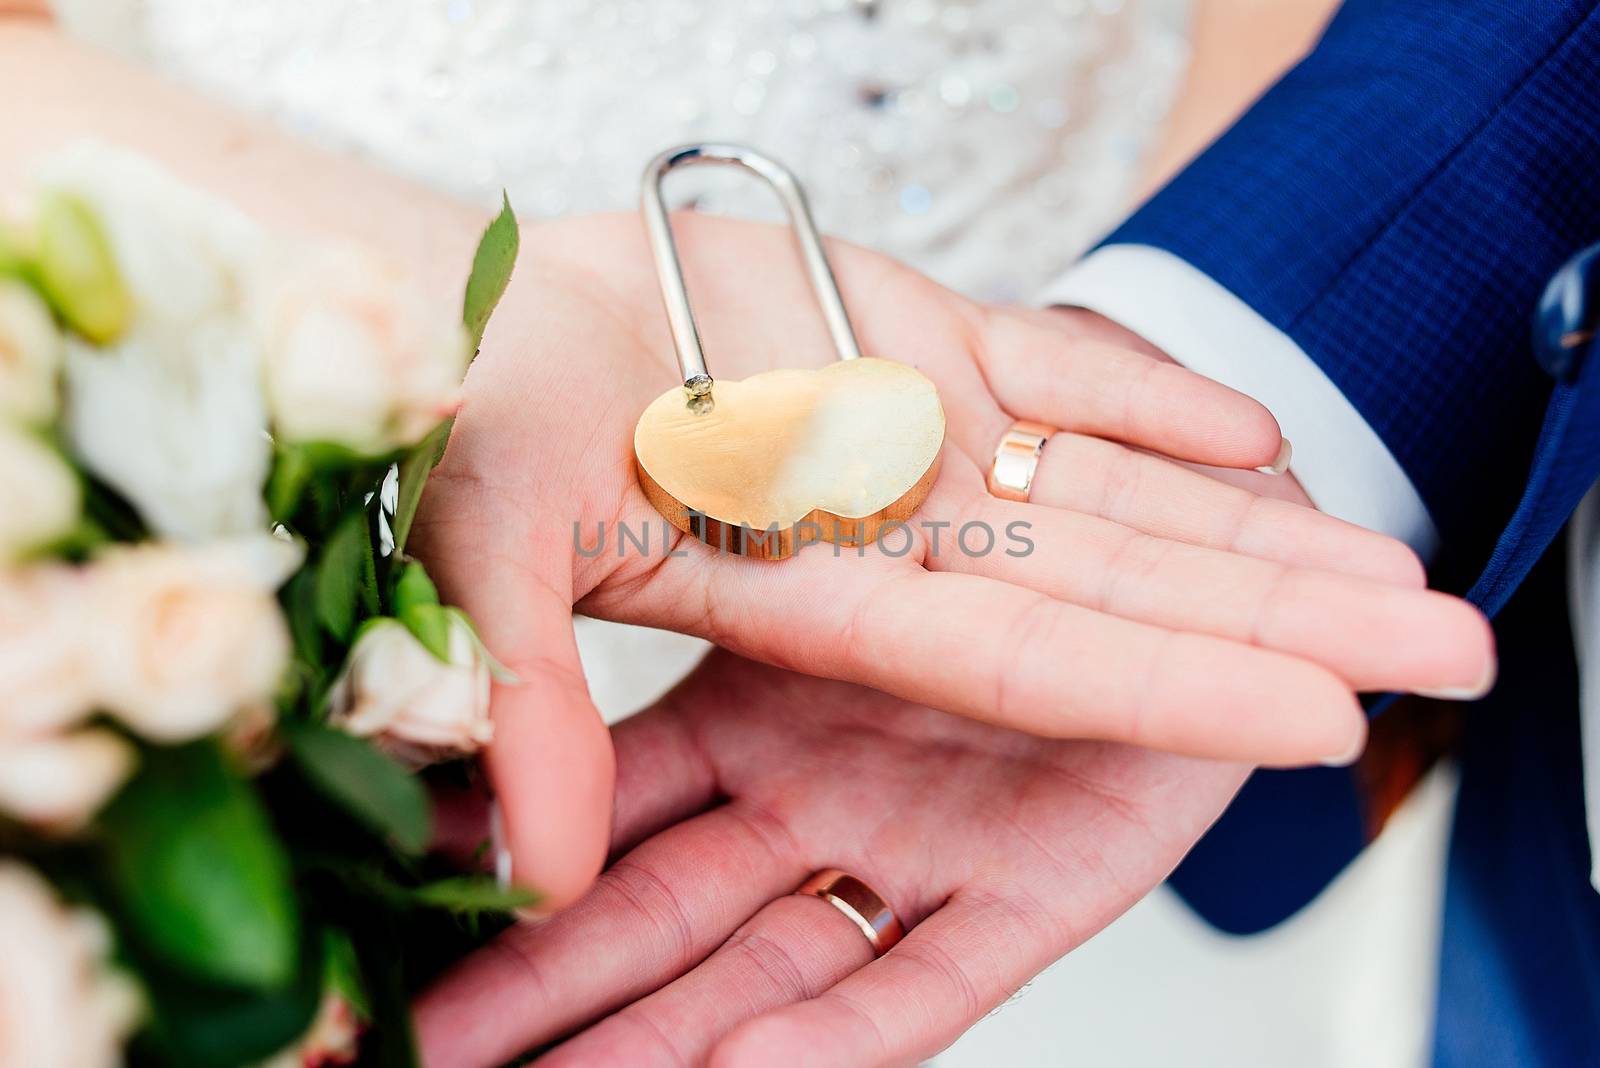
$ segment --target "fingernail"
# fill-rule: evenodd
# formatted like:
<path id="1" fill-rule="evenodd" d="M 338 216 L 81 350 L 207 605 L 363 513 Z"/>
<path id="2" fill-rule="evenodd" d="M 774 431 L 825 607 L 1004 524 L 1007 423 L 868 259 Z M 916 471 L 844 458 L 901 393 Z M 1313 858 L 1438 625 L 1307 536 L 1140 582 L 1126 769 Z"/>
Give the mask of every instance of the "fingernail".
<path id="1" fill-rule="evenodd" d="M 1357 734 L 1353 742 L 1347 750 L 1334 757 L 1322 760 L 1322 765 L 1329 767 L 1342 768 L 1351 766 L 1359 759 L 1365 748 L 1367 737 L 1367 733 L 1364 727 Z"/>
<path id="2" fill-rule="evenodd" d="M 1282 475 L 1289 469 L 1292 459 L 1293 451 L 1292 444 L 1288 438 L 1282 438 L 1279 451 L 1274 461 L 1269 465 L 1258 467 L 1254 470 L 1264 474 L 1275 475 Z"/>
<path id="3" fill-rule="evenodd" d="M 1497 677 L 1497 663 L 1491 660 L 1478 683 L 1470 687 L 1445 687 L 1437 689 L 1419 689 L 1415 692 L 1421 696 L 1442 700 L 1457 701 L 1476 701 L 1487 695 L 1493 687 Z"/>
<path id="4" fill-rule="evenodd" d="M 500 805 L 497 798 L 489 802 L 489 815 L 491 843 L 496 883 L 503 890 L 510 889 L 513 884 L 512 873 L 512 855 L 505 841 L 503 821 Z"/>

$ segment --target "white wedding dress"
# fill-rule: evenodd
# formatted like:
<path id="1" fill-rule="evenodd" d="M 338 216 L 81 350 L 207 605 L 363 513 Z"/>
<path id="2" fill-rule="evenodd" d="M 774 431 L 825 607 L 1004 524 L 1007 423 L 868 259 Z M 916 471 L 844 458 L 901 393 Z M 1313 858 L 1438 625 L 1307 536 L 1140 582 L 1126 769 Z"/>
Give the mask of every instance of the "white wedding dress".
<path id="1" fill-rule="evenodd" d="M 988 298 L 1023 299 L 1072 258 L 1122 211 L 1143 146 L 1165 110 L 1186 57 L 1178 0 L 254 0 L 58 0 L 58 9 L 73 30 L 140 57 L 205 90 L 453 192 L 492 205 L 504 187 L 521 213 L 551 215 L 633 208 L 643 161 L 670 144 L 711 139 L 749 142 L 789 164 L 804 180 L 823 228 L 893 254 L 958 288 Z M 702 191 L 703 207 L 742 211 L 769 209 L 766 191 L 748 180 Z"/>
<path id="2" fill-rule="evenodd" d="M 823 228 L 883 250 L 976 297 L 1026 300 L 1126 211 L 1141 156 L 1167 110 L 1187 58 L 1186 0 L 229 0 L 56 0 L 57 13 L 69 31 L 144 61 L 199 90 L 272 117 L 301 133 L 491 207 L 504 187 L 525 216 L 636 208 L 639 172 L 650 155 L 673 144 L 711 139 L 750 142 L 786 162 L 804 181 Z M 1371 854 L 1317 904 L 1270 936 L 1240 943 L 1210 933 L 1163 890 L 938 1059 L 940 1064 L 1416 1065 L 1425 1039 L 1438 876 L 1381 860 L 1383 855 L 1439 852 L 1448 785 L 1422 790 Z M 579 620 L 579 638 L 595 698 L 610 719 L 639 708 L 688 671 L 705 647 L 687 638 Z M 744 176 L 688 172 L 668 191 L 710 210 L 773 215 L 768 192 Z"/>

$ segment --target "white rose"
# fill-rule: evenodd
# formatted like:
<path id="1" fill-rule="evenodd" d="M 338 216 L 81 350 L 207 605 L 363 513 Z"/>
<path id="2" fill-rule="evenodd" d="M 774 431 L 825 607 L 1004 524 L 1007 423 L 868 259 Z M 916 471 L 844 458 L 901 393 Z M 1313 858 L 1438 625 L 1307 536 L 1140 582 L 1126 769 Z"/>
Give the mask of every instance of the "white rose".
<path id="1" fill-rule="evenodd" d="M 461 381 L 470 357 L 468 335 L 451 301 L 423 291 L 395 264 L 354 247 L 330 246 L 299 250 L 268 273 L 256 306 L 257 326 L 264 340 L 268 404 L 276 434 L 290 441 L 339 443 L 364 453 L 376 454 L 416 442 L 459 405 Z"/>
<path id="2" fill-rule="evenodd" d="M 398 620 L 386 619 L 369 624 L 362 632 L 341 675 L 331 692 L 332 722 L 355 735 L 373 738 L 378 747 L 414 767 L 472 753 L 491 741 L 492 725 L 489 716 L 491 667 L 467 625 L 452 618 L 448 641 L 449 663 L 439 660 Z"/>
<path id="3" fill-rule="evenodd" d="M 39 196 L 69 195 L 91 210 L 110 247 L 117 271 L 134 302 L 132 332 L 180 333 L 220 313 L 238 314 L 243 294 L 271 245 L 264 229 L 233 205 L 181 180 L 137 153 L 85 139 L 45 158 L 34 177 Z"/>
<path id="4" fill-rule="evenodd" d="M 43 425 L 55 420 L 59 402 L 59 373 L 62 361 L 63 342 L 47 306 L 28 286 L 14 280 L 0 278 L 0 415 L 28 424 Z"/>
<path id="5" fill-rule="evenodd" d="M 38 177 L 41 193 L 70 195 L 94 213 L 134 307 L 129 323 L 112 344 L 98 348 L 74 336 L 67 340 L 65 425 L 73 450 L 87 468 L 126 496 L 157 535 L 189 541 L 234 536 L 264 530 L 267 517 L 261 495 L 272 457 L 262 393 L 259 341 L 246 319 L 242 295 L 251 288 L 269 243 L 261 229 L 233 207 L 172 177 L 138 155 L 84 142 L 49 158 Z"/>
<path id="6" fill-rule="evenodd" d="M 81 491 L 76 475 L 61 457 L 32 434 L 0 420 L 0 564 L 15 560 L 69 533 L 77 522 L 81 505 Z"/>
<path id="7" fill-rule="evenodd" d="M 93 710 L 95 697 L 91 683 L 85 637 L 87 629 L 86 577 L 79 569 L 53 564 L 17 570 L 0 570 L 0 746 L 10 738 L 58 732 L 76 724 Z"/>
<path id="8" fill-rule="evenodd" d="M 259 359 L 254 340 L 240 322 L 217 316 L 171 336 L 136 332 L 103 349 L 69 338 L 66 368 L 66 430 L 73 451 L 87 468 L 125 496 L 157 536 L 193 542 L 261 532 L 269 523 L 262 492 L 271 463 L 272 447 L 265 431 L 266 413 L 259 383 Z"/>
<path id="9" fill-rule="evenodd" d="M 0 744 L 0 811 L 22 822 L 68 833 L 81 827 L 106 802 L 132 771 L 137 756 L 128 741 L 111 731 L 90 728 L 68 735 L 6 740 Z"/>
<path id="10" fill-rule="evenodd" d="M 48 884 L 33 871 L 13 861 L 0 861 L 0 992 L 0 1065 L 34 1068 L 112 1068 L 123 1063 L 122 1044 L 138 1019 L 139 1001 L 131 983 L 108 967 L 109 938 L 104 924 L 95 914 L 63 908 Z"/>
<path id="11" fill-rule="evenodd" d="M 302 560 L 301 546 L 265 536 L 192 548 L 152 544 L 112 550 L 93 564 L 96 682 L 102 706 L 150 740 L 172 742 L 208 734 L 227 724 L 240 710 L 271 703 L 289 658 L 290 638 L 274 591 Z"/>

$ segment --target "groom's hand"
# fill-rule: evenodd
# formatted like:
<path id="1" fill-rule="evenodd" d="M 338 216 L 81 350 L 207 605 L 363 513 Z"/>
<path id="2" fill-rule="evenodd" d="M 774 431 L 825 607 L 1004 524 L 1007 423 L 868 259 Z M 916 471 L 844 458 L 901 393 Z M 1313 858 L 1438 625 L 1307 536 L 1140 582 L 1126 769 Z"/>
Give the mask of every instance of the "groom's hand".
<path id="1" fill-rule="evenodd" d="M 1046 966 L 1100 929 L 1160 881 L 1231 797 L 1245 769 L 1109 744 L 1043 740 L 930 711 L 870 690 L 783 673 L 718 652 L 660 705 L 616 728 L 620 788 L 613 846 L 624 854 L 575 907 L 541 925 L 517 926 L 458 967 L 419 1002 L 417 1023 L 429 1068 L 483 1068 L 597 1022 L 538 1062 L 551 1068 L 630 1068 L 707 1064 L 731 1068 L 911 1064 L 940 1050 Z M 813 871 L 841 867 L 879 891 L 910 930 L 903 942 L 875 962 L 863 933 L 829 904 L 789 893 Z"/>
<path id="2" fill-rule="evenodd" d="M 1136 353 L 1164 363 L 1174 363 L 1171 357 L 1134 332 L 1100 314 L 1084 308 L 1057 306 L 1037 312 L 1015 314 L 1034 314 L 1070 339 L 1082 343 L 1095 343 Z M 1279 474 L 1248 469 L 1192 464 L 1193 468 L 1200 470 L 1213 479 L 1249 491 L 1253 496 L 1283 501 L 1314 510 L 1316 506 L 1292 471 Z M 1408 581 L 1399 568 L 1413 566 L 1420 575 L 1421 562 L 1411 558 L 1403 566 L 1397 559 L 1394 581 Z M 1358 569 L 1357 573 L 1366 574 L 1370 572 Z"/>
<path id="3" fill-rule="evenodd" d="M 611 785 L 610 741 L 588 699 L 570 627 L 570 611 L 696 633 L 746 656 L 1048 737 L 1104 739 L 1271 765 L 1352 759 L 1365 737 L 1356 690 L 1479 690 L 1493 672 L 1488 626 L 1467 604 L 1422 590 L 1422 569 L 1404 545 L 1299 507 L 1226 485 L 1154 455 L 1238 469 L 1272 464 L 1282 444 L 1275 420 L 1254 401 L 1133 347 L 1089 339 L 1056 314 L 981 307 L 878 255 L 835 244 L 833 262 L 865 352 L 914 364 L 938 384 L 949 424 L 940 479 L 912 525 L 912 550 L 899 557 L 818 545 L 781 564 L 729 557 L 684 536 L 662 545 L 663 524 L 636 484 L 631 448 L 633 424 L 648 402 L 680 380 L 639 220 L 611 215 L 528 229 L 523 260 L 467 383 L 467 399 L 412 540 L 446 592 L 478 620 L 490 645 L 524 681 L 495 691 L 496 740 L 488 758 L 517 875 L 558 908 L 583 892 L 604 858 Z M 830 362 L 833 352 L 786 231 L 775 227 L 689 216 L 676 227 L 712 371 L 723 379 Z M 1016 418 L 1061 427 L 1045 448 L 1029 504 L 994 499 L 983 483 L 997 441 Z M 987 554 L 962 551 L 955 535 L 967 523 L 988 527 L 1000 543 Z M 1024 523 L 1032 552 L 1008 556 L 1004 532 Z M 648 553 L 616 537 L 621 526 L 653 534 Z"/>

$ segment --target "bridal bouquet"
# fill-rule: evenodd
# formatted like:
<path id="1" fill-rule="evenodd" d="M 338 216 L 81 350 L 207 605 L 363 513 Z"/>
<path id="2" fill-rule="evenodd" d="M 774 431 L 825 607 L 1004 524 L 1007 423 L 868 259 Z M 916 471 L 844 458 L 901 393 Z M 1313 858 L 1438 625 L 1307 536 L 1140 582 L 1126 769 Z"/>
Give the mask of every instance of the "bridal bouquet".
<path id="1" fill-rule="evenodd" d="M 413 769 L 472 752 L 489 739 L 488 690 L 499 669 L 463 613 L 447 605 L 405 547 L 426 478 L 444 449 L 464 373 L 515 260 L 518 236 L 509 204 L 483 235 L 462 304 L 418 287 L 369 249 L 286 240 L 133 155 L 84 144 L 45 162 L 18 210 L 0 216 L 0 1063 L 49 1068 L 139 1063 L 204 1066 L 349 1064 L 362 1031 L 365 1060 L 412 1064 L 407 985 L 426 964 L 407 958 L 399 935 L 437 924 L 457 930 L 528 900 L 482 877 L 439 874 L 423 854 L 430 836 L 430 802 Z"/>

